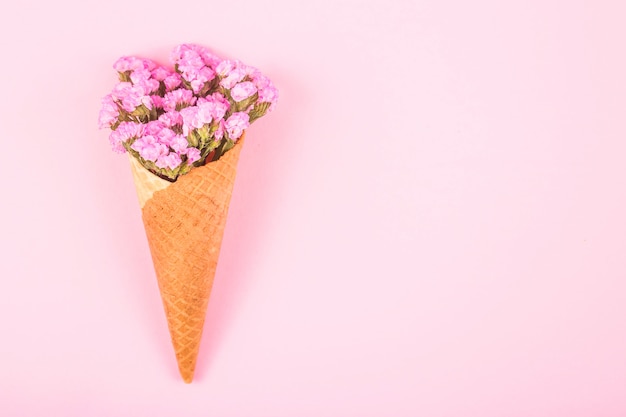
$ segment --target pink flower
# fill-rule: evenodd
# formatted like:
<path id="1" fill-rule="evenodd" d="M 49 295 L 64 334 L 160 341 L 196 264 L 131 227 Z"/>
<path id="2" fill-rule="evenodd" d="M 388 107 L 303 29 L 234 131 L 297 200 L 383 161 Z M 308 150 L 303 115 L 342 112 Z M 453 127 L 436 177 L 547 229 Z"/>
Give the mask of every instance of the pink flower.
<path id="1" fill-rule="evenodd" d="M 237 84 L 232 88 L 231 92 L 231 96 L 235 102 L 239 102 L 248 98 L 256 93 L 257 89 L 255 85 L 251 82 L 247 81 L 248 82 L 242 82 Z"/>
<path id="2" fill-rule="evenodd" d="M 224 77 L 228 75 L 236 66 L 236 62 L 234 61 L 228 60 L 224 60 L 219 63 L 215 69 L 216 72 L 219 76 Z"/>
<path id="3" fill-rule="evenodd" d="M 131 148 L 138 152 L 143 159 L 154 162 L 161 156 L 167 154 L 168 150 L 167 146 L 159 142 L 155 137 L 150 135 L 146 135 L 139 138 L 131 145 Z"/>
<path id="4" fill-rule="evenodd" d="M 245 129 L 249 127 L 249 117 L 247 113 L 243 112 L 238 112 L 233 114 L 225 121 L 225 128 L 227 132 L 230 139 L 235 140 L 239 138 L 242 134 Z"/>
<path id="5" fill-rule="evenodd" d="M 166 126 L 169 127 L 180 125 L 184 122 L 183 121 L 182 117 L 178 111 L 173 110 L 165 113 L 160 116 L 158 120 Z"/>
<path id="6" fill-rule="evenodd" d="M 175 47 L 170 56 L 171 62 L 175 64 L 182 60 L 184 60 L 192 53 L 201 58 L 204 65 L 214 68 L 220 61 L 219 57 L 213 54 L 206 48 L 198 45 L 192 44 L 182 44 Z"/>
<path id="7" fill-rule="evenodd" d="M 158 120 L 153 120 L 155 121 L 149 121 L 148 123 L 144 124 L 145 128 L 144 129 L 144 133 L 145 135 L 156 136 L 160 133 L 162 129 L 166 127 L 162 122 Z"/>
<path id="8" fill-rule="evenodd" d="M 159 142 L 163 144 L 171 147 L 173 142 L 177 136 L 175 132 L 170 129 L 166 127 L 165 127 L 159 131 L 157 135 L 157 138 Z"/>
<path id="9" fill-rule="evenodd" d="M 180 156 L 176 153 L 170 152 L 170 153 L 159 156 L 155 163 L 157 167 L 162 168 L 168 168 L 172 170 L 181 164 L 182 161 Z"/>
<path id="10" fill-rule="evenodd" d="M 187 148 L 186 152 L 187 158 L 187 163 L 190 165 L 200 159 L 200 155 L 201 155 L 200 151 L 196 148 L 191 147 L 193 148 Z"/>
<path id="11" fill-rule="evenodd" d="M 242 80 L 246 76 L 245 69 L 240 68 L 236 68 L 229 72 L 227 76 L 220 81 L 220 85 L 225 88 L 229 89 Z"/>
<path id="12" fill-rule="evenodd" d="M 183 120 L 183 134 L 187 135 L 190 129 L 194 129 L 202 127 L 202 124 L 199 123 L 197 115 L 198 111 L 198 107 L 194 106 L 189 106 L 191 107 L 186 107 L 180 110 L 180 114 Z"/>
<path id="13" fill-rule="evenodd" d="M 112 124 L 116 121 L 119 114 L 118 108 L 113 99 L 111 95 L 109 94 L 102 99 L 102 107 L 99 114 L 99 121 L 98 119 L 99 128 L 111 127 Z"/>
<path id="14" fill-rule="evenodd" d="M 170 91 L 175 89 L 179 87 L 182 81 L 181 76 L 177 73 L 173 73 L 165 78 L 164 81 L 167 90 Z"/>
<path id="15" fill-rule="evenodd" d="M 266 102 L 271 103 L 269 110 L 271 111 L 278 99 L 278 90 L 272 85 L 271 85 L 259 90 L 259 95 L 258 102 Z"/>
<path id="16" fill-rule="evenodd" d="M 185 153 L 188 148 L 188 143 L 187 138 L 181 135 L 175 135 L 177 136 L 173 137 L 170 143 L 170 148 L 171 148 L 175 151 L 181 154 Z"/>
<path id="17" fill-rule="evenodd" d="M 119 124 L 116 130 L 112 131 L 109 137 L 110 142 L 114 151 L 118 153 L 125 153 L 125 148 L 121 145 L 130 139 L 136 138 L 142 135 L 144 130 L 144 125 L 142 124 L 131 122 L 123 122 Z"/>
<path id="18" fill-rule="evenodd" d="M 220 140 L 223 138 L 225 130 L 225 125 L 224 120 L 219 120 L 218 124 L 216 125 L 218 126 L 215 132 L 214 131 L 214 136 L 215 140 Z"/>
<path id="19" fill-rule="evenodd" d="M 167 77 L 171 75 L 172 73 L 166 69 L 160 66 L 157 66 L 151 73 L 152 77 L 158 81 L 164 81 Z"/>
<path id="20" fill-rule="evenodd" d="M 177 110 L 177 108 L 184 107 L 191 105 L 195 102 L 196 99 L 191 91 L 184 88 L 180 88 L 169 92 L 164 96 L 163 103 L 163 109 L 167 112 Z"/>
<path id="21" fill-rule="evenodd" d="M 129 112 L 133 112 L 137 107 L 143 104 L 150 109 L 152 105 L 151 102 L 150 97 L 145 94 L 145 90 L 140 86 L 135 86 L 128 82 L 120 82 L 115 86 L 111 95 L 114 100 L 119 101 L 124 109 Z"/>
<path id="22" fill-rule="evenodd" d="M 156 91 L 159 87 L 159 82 L 155 79 L 153 79 L 150 71 L 143 69 L 139 69 L 132 72 L 130 76 L 131 80 L 134 85 L 139 86 L 143 88 L 145 93 L 148 94 Z"/>
<path id="23" fill-rule="evenodd" d="M 229 106 L 228 102 L 224 99 L 217 99 L 212 96 L 209 96 L 205 98 L 200 98 L 196 104 L 199 109 L 203 112 L 203 116 L 202 116 L 206 123 L 210 123 L 214 119 L 219 120 L 223 118 L 225 114 L 228 110 Z"/>
<path id="24" fill-rule="evenodd" d="M 150 98 L 153 106 L 157 108 L 162 108 L 163 106 L 163 97 L 156 95 L 151 95 Z"/>
<path id="25" fill-rule="evenodd" d="M 180 113 L 183 119 L 183 133 L 187 134 L 190 129 L 197 129 L 202 127 L 206 124 L 210 123 L 212 120 L 211 108 L 207 106 L 191 106 L 180 110 Z"/>
<path id="26" fill-rule="evenodd" d="M 119 72 L 133 71 L 143 69 L 147 70 L 151 70 L 155 68 L 156 64 L 152 61 L 147 59 L 143 59 L 131 56 L 127 57 L 122 57 L 115 62 L 113 66 L 114 69 Z"/>

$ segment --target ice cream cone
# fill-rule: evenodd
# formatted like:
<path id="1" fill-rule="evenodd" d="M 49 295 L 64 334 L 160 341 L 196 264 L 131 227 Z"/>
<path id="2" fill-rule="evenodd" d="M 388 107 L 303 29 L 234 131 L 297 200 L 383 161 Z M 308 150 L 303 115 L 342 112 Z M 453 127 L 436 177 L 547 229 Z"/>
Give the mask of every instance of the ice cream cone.
<path id="1" fill-rule="evenodd" d="M 164 180 L 149 172 L 131 156 L 131 165 L 142 212 L 142 216 L 180 374 L 185 382 L 190 383 L 193 378 L 207 307 L 219 256 L 228 209 L 236 173 L 236 168 L 243 141 L 243 136 L 232 149 L 227 152 L 218 160 L 193 169 L 187 174 L 181 176 L 173 183 Z"/>

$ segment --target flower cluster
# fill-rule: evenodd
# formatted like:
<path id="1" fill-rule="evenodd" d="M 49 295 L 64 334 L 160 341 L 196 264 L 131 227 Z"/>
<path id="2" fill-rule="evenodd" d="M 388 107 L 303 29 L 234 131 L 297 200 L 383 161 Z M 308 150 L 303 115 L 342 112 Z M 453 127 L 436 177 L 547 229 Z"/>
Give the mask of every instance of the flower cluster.
<path id="1" fill-rule="evenodd" d="M 255 68 L 234 60 L 222 60 L 205 48 L 197 45 L 185 44 L 176 47 L 171 53 L 172 71 L 150 60 L 133 57 L 122 57 L 113 65 L 121 80 L 103 100 L 99 118 L 99 127 L 111 129 L 110 140 L 113 150 L 120 153 L 129 152 L 146 168 L 162 178 L 173 181 L 193 168 L 217 159 L 232 147 L 251 123 L 273 109 L 278 97 L 278 92 L 270 80 Z"/>

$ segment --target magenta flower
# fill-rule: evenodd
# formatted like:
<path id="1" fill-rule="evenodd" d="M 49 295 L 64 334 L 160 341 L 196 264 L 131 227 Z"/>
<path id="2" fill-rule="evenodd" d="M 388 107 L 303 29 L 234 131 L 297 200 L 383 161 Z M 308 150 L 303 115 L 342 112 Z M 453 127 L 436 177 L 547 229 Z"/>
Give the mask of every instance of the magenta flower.
<path id="1" fill-rule="evenodd" d="M 177 107 L 189 106 L 195 103 L 196 99 L 192 91 L 183 88 L 179 88 L 179 89 L 171 91 L 165 94 L 163 101 L 163 109 L 167 112 L 171 111 L 175 111 Z"/>
<path id="2" fill-rule="evenodd" d="M 159 131 L 156 137 L 157 137 L 158 141 L 163 144 L 171 147 L 173 142 L 177 136 L 175 132 L 167 127 L 165 127 Z"/>
<path id="3" fill-rule="evenodd" d="M 190 165 L 200 159 L 201 154 L 199 150 L 196 148 L 191 147 L 193 148 L 187 148 L 186 152 L 187 158 L 187 163 Z"/>
<path id="4" fill-rule="evenodd" d="M 156 68 L 152 70 L 151 74 L 152 78 L 156 79 L 158 81 L 163 81 L 169 76 L 172 74 L 170 71 L 160 66 L 157 66 Z"/>
<path id="5" fill-rule="evenodd" d="M 155 162 L 161 156 L 167 154 L 168 150 L 167 146 L 159 142 L 155 137 L 150 135 L 146 135 L 138 138 L 131 146 L 132 149 L 138 152 L 141 157 L 145 160 Z"/>
<path id="6" fill-rule="evenodd" d="M 112 131 L 109 137 L 109 140 L 114 151 L 118 153 L 124 153 L 125 149 L 122 144 L 127 141 L 142 136 L 144 131 L 145 125 L 139 123 L 129 122 L 123 122 L 119 124 L 116 130 Z"/>
<path id="7" fill-rule="evenodd" d="M 111 95 L 109 94 L 102 99 L 102 107 L 99 114 L 99 121 L 98 119 L 99 128 L 111 127 L 117 119 L 119 115 L 119 110 L 113 99 Z"/>
<path id="8" fill-rule="evenodd" d="M 126 112 L 132 112 L 139 106 L 143 104 L 150 109 L 152 106 L 152 102 L 149 96 L 146 95 L 145 91 L 142 87 L 133 85 L 129 82 L 120 82 L 115 86 L 111 95 L 114 100 L 119 101 Z"/>
<path id="9" fill-rule="evenodd" d="M 140 70 L 144 69 L 147 70 L 151 70 L 155 68 L 156 64 L 151 60 L 134 57 L 122 57 L 114 63 L 113 67 L 116 71 L 121 72 Z"/>
<path id="10" fill-rule="evenodd" d="M 161 115 L 158 120 L 165 125 L 165 126 L 170 127 L 178 125 L 182 125 L 183 121 L 182 117 L 178 111 L 172 110 Z"/>
<path id="11" fill-rule="evenodd" d="M 173 150 L 180 154 L 181 154 L 185 153 L 188 148 L 188 143 L 187 138 L 181 135 L 177 135 L 172 138 L 172 139 L 169 145 Z M 197 148 L 193 148 L 191 149 L 195 149 Z"/>
<path id="12" fill-rule="evenodd" d="M 246 81 L 248 82 L 242 82 L 237 84 L 232 88 L 231 92 L 231 96 L 235 102 L 239 102 L 248 98 L 257 92 L 257 88 L 252 82 Z"/>
<path id="13" fill-rule="evenodd" d="M 221 77 L 226 77 L 236 66 L 236 62 L 231 60 L 223 60 L 216 66 L 215 70 L 217 74 Z"/>
<path id="14" fill-rule="evenodd" d="M 179 74 L 177 73 L 172 73 L 172 74 L 168 76 L 164 79 L 164 83 L 165 85 L 167 90 L 170 91 L 175 89 L 179 87 L 182 82 L 182 80 Z"/>
<path id="15" fill-rule="evenodd" d="M 228 135 L 231 140 L 235 140 L 239 138 L 242 134 L 245 129 L 249 127 L 249 115 L 245 112 L 238 112 L 232 114 L 226 121 L 224 126 Z"/>
<path id="16" fill-rule="evenodd" d="M 182 161 L 180 156 L 176 153 L 170 152 L 171 153 L 160 155 L 156 161 L 155 165 L 160 168 L 168 168 L 172 170 L 181 164 Z"/>

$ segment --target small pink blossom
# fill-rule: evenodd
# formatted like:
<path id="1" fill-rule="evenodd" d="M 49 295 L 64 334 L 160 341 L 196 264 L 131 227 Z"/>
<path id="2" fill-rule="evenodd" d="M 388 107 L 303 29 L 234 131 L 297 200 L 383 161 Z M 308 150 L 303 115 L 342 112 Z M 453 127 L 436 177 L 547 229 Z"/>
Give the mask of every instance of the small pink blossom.
<path id="1" fill-rule="evenodd" d="M 163 97 L 156 95 L 151 95 L 150 98 L 153 106 L 157 108 L 162 108 L 163 106 Z"/>
<path id="2" fill-rule="evenodd" d="M 271 103 L 270 110 L 273 108 L 278 99 L 278 90 L 272 85 L 271 85 L 259 90 L 259 95 L 258 102 L 266 102 Z"/>
<path id="3" fill-rule="evenodd" d="M 156 68 L 152 70 L 151 76 L 158 81 L 163 81 L 169 76 L 173 73 L 163 67 L 159 66 L 156 67 Z"/>
<path id="4" fill-rule="evenodd" d="M 188 142 L 187 138 L 181 135 L 175 135 L 177 136 L 173 137 L 171 141 L 169 146 L 175 151 L 181 154 L 185 153 L 188 148 Z M 197 148 L 192 148 L 195 149 Z"/>
<path id="5" fill-rule="evenodd" d="M 177 137 L 176 133 L 172 130 L 166 127 L 165 127 L 159 131 L 157 135 L 157 138 L 159 142 L 163 144 L 171 147 L 173 142 L 176 138 Z"/>
<path id="6" fill-rule="evenodd" d="M 171 91 L 165 94 L 163 101 L 163 109 L 167 112 L 176 110 L 181 107 L 192 105 L 196 100 L 196 98 L 191 91 L 183 88 L 179 88 L 179 89 Z"/>
<path id="7" fill-rule="evenodd" d="M 187 148 L 186 152 L 187 158 L 187 163 L 190 165 L 200 159 L 201 154 L 199 150 L 196 148 L 191 147 L 193 148 Z"/>
<path id="8" fill-rule="evenodd" d="M 125 148 L 121 145 L 125 142 L 131 139 L 136 138 L 142 135 L 144 130 L 144 125 L 142 124 L 131 122 L 122 122 L 116 129 L 112 131 L 109 137 L 110 142 L 112 147 L 115 152 L 120 153 L 125 153 Z"/>
<path id="9" fill-rule="evenodd" d="M 255 85 L 251 82 L 247 81 L 248 82 L 242 82 L 237 84 L 232 88 L 231 92 L 231 96 L 235 102 L 239 102 L 248 98 L 256 93 L 257 89 Z"/>
<path id="10" fill-rule="evenodd" d="M 192 106 L 181 109 L 180 113 L 183 119 L 183 133 L 187 134 L 190 129 L 197 129 L 202 127 L 206 124 L 210 123 L 212 120 L 211 108 L 204 106 L 200 107 L 196 106 Z"/>
<path id="11" fill-rule="evenodd" d="M 138 69 L 140 70 L 133 71 L 130 76 L 131 80 L 134 85 L 142 87 L 145 93 L 148 94 L 156 91 L 159 87 L 159 82 L 155 79 L 153 79 L 150 71 L 145 69 Z"/>
<path id="12" fill-rule="evenodd" d="M 231 71 L 227 73 L 225 77 L 220 81 L 220 85 L 225 88 L 230 89 L 234 87 L 238 83 L 243 80 L 246 75 L 245 68 L 239 67 L 234 67 Z"/>
<path id="13" fill-rule="evenodd" d="M 170 91 L 175 89 L 179 87 L 182 82 L 182 80 L 179 74 L 177 73 L 172 73 L 172 74 L 168 76 L 164 79 L 164 83 L 165 85 L 167 90 Z"/>
<path id="14" fill-rule="evenodd" d="M 235 140 L 239 138 L 242 134 L 245 129 L 249 127 L 249 115 L 244 112 L 233 113 L 225 122 L 225 128 L 228 135 L 231 140 Z"/>
<path id="15" fill-rule="evenodd" d="M 170 152 L 171 153 L 160 155 L 156 161 L 155 165 L 160 168 L 168 168 L 172 170 L 181 164 L 182 161 L 180 156 L 176 153 Z"/>
<path id="16" fill-rule="evenodd" d="M 184 122 L 183 121 L 182 117 L 178 111 L 172 110 L 161 115 L 158 120 L 166 126 L 169 127 L 180 125 Z"/>
<path id="17" fill-rule="evenodd" d="M 223 138 L 225 130 L 225 124 L 223 118 L 221 121 L 220 119 L 217 125 L 218 126 L 215 132 L 214 131 L 214 136 L 215 140 L 220 140 Z"/>
<path id="18" fill-rule="evenodd" d="M 121 73 L 128 71 L 133 71 L 143 69 L 147 70 L 151 70 L 155 68 L 156 64 L 151 60 L 134 57 L 130 56 L 131 57 L 122 57 L 114 63 L 113 68 L 117 71 Z"/>
<path id="19" fill-rule="evenodd" d="M 134 141 L 134 142 L 131 146 L 132 149 L 138 152 L 141 157 L 146 160 L 154 162 L 161 156 L 166 154 L 168 150 L 167 146 L 159 142 L 155 137 L 150 135 L 146 135 L 141 137 Z"/>
<path id="20" fill-rule="evenodd" d="M 224 60 L 219 63 L 215 69 L 216 72 L 219 76 L 224 77 L 230 73 L 236 66 L 236 62 L 231 60 Z"/>
<path id="21" fill-rule="evenodd" d="M 117 120 L 119 114 L 119 110 L 113 99 L 111 95 L 109 94 L 102 99 L 102 107 L 99 114 L 99 121 L 98 119 L 99 128 L 111 127 Z"/>
<path id="22" fill-rule="evenodd" d="M 133 112 L 136 108 L 142 104 L 151 106 L 151 100 L 145 93 L 145 91 L 142 87 L 133 85 L 129 82 L 120 82 L 115 86 L 111 95 L 114 100 L 119 101 L 126 112 Z"/>
<path id="23" fill-rule="evenodd" d="M 166 127 L 160 120 L 155 120 L 153 121 L 149 121 L 148 123 L 144 124 L 145 128 L 144 129 L 144 133 L 145 135 L 156 136 Z"/>

